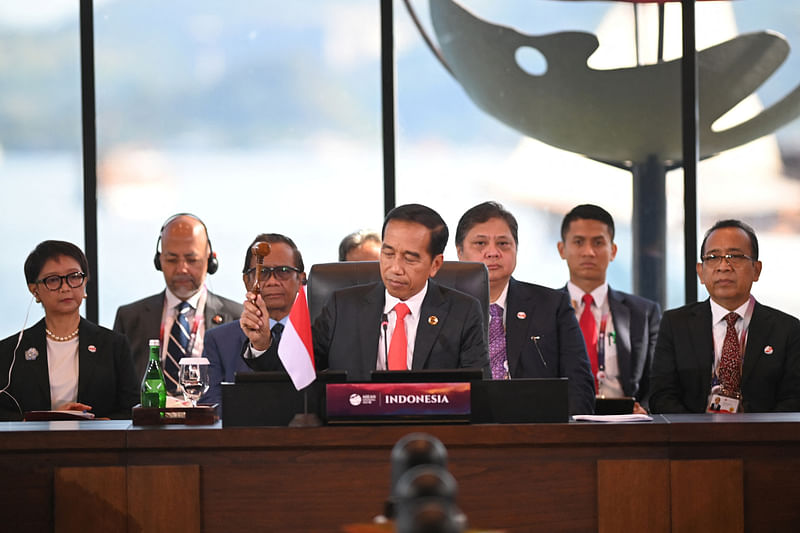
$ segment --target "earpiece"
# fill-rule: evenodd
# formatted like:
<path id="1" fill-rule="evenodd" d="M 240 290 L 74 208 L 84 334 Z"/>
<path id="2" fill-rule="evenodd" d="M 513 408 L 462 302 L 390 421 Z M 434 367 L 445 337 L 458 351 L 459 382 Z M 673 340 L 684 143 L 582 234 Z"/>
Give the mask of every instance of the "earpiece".
<path id="1" fill-rule="evenodd" d="M 199 217 L 190 213 L 178 213 L 171 216 L 162 224 L 156 246 L 156 251 L 154 257 L 154 266 L 157 271 L 162 271 L 160 256 L 161 252 L 159 248 L 162 238 L 163 232 L 167 225 L 175 219 L 181 216 L 188 216 L 198 221 L 203 227 L 205 231 L 209 248 L 209 254 L 207 262 L 207 272 L 210 276 L 217 272 L 219 265 L 216 254 L 213 250 L 206 225 Z"/>

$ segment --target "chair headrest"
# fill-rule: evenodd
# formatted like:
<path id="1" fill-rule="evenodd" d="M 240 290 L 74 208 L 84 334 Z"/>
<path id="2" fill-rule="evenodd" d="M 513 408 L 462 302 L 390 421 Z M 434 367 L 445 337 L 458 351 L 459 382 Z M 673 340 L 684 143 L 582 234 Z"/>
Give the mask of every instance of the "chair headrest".
<path id="1" fill-rule="evenodd" d="M 381 280 L 378 260 L 363 262 L 344 262 L 317 264 L 313 265 L 309 273 L 307 289 L 310 317 L 313 323 L 332 294 L 337 290 L 358 285 L 373 283 Z M 477 298 L 481 305 L 487 330 L 489 322 L 489 292 L 488 271 L 484 264 L 479 262 L 445 261 L 433 279 L 440 285 L 460 291 Z"/>

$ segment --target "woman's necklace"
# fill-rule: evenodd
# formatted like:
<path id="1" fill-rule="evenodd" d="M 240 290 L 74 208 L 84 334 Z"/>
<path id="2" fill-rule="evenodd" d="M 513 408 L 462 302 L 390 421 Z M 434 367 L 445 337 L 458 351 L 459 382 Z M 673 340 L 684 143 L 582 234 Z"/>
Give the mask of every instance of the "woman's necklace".
<path id="1" fill-rule="evenodd" d="M 52 339 L 56 341 L 63 342 L 68 341 L 76 337 L 79 333 L 79 329 L 77 329 L 73 332 L 66 336 L 58 336 L 53 333 L 46 327 L 46 334 Z"/>

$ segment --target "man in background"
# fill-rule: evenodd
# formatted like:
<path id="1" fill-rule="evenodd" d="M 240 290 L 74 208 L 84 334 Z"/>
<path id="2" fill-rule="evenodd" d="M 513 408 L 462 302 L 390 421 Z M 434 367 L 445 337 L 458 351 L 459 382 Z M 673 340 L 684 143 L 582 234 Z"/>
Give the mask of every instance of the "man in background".
<path id="1" fill-rule="evenodd" d="M 650 371 L 661 315 L 660 307 L 657 303 L 632 294 L 614 290 L 607 283 L 606 276 L 609 265 L 615 258 L 617 246 L 614 242 L 615 228 L 612 216 L 604 209 L 595 205 L 586 204 L 577 206 L 564 216 L 561 227 L 561 241 L 557 244 L 560 257 L 566 261 L 569 272 L 569 280 L 564 290 L 569 296 L 581 329 L 592 368 L 597 396 L 603 398 L 633 397 L 637 400 L 634 404 L 633 413 L 646 414 L 650 389 Z"/>
<path id="2" fill-rule="evenodd" d="M 168 392 L 173 396 L 179 393 L 178 373 L 178 363 L 181 357 L 201 356 L 206 331 L 237 318 L 241 314 L 242 305 L 212 293 L 205 286 L 206 275 L 215 273 L 219 265 L 209 240 L 206 226 L 199 218 L 186 212 L 168 218 L 160 230 L 154 260 L 155 268 L 163 273 L 166 287 L 162 292 L 120 307 L 117 312 L 112 330 L 126 335 L 131 345 L 136 375 L 141 378 L 144 374 L 149 358 L 149 339 L 160 339 L 162 363 Z"/>
<path id="3" fill-rule="evenodd" d="M 341 242 L 339 248 L 339 261 L 375 261 L 379 260 L 381 244 L 381 238 L 379 234 L 373 231 L 365 230 L 360 230 L 346 236 Z"/>
<path id="4" fill-rule="evenodd" d="M 594 409 L 594 391 L 588 358 L 578 325 L 566 294 L 560 291 L 516 280 L 512 276 L 516 266 L 518 225 L 515 217 L 498 203 L 486 202 L 469 209 L 461 218 L 456 231 L 456 246 L 459 260 L 484 262 L 488 270 L 490 286 L 490 325 L 489 332 L 491 371 L 493 379 L 568 377 L 569 414 L 591 414 Z"/>

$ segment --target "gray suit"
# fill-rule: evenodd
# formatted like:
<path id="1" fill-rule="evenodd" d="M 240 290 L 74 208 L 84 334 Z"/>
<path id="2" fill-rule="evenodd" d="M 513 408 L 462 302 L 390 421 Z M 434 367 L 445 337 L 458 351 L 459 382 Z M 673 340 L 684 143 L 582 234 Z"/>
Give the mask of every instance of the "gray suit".
<path id="1" fill-rule="evenodd" d="M 165 290 L 160 293 L 119 307 L 114 323 L 113 331 L 126 335 L 130 343 L 132 352 L 136 376 L 141 379 L 144 374 L 149 356 L 149 339 L 160 339 L 160 330 L 165 296 Z M 238 319 L 242 311 L 241 304 L 214 294 L 208 291 L 204 313 L 204 322 L 206 331 L 218 325 Z"/>
<path id="2" fill-rule="evenodd" d="M 657 303 L 635 295 L 613 290 L 609 286 L 608 293 L 609 306 L 614 324 L 618 366 L 620 373 L 619 377 L 624 395 L 636 398 L 643 407 L 648 408 L 650 390 L 650 371 L 661 319 L 661 309 Z"/>

